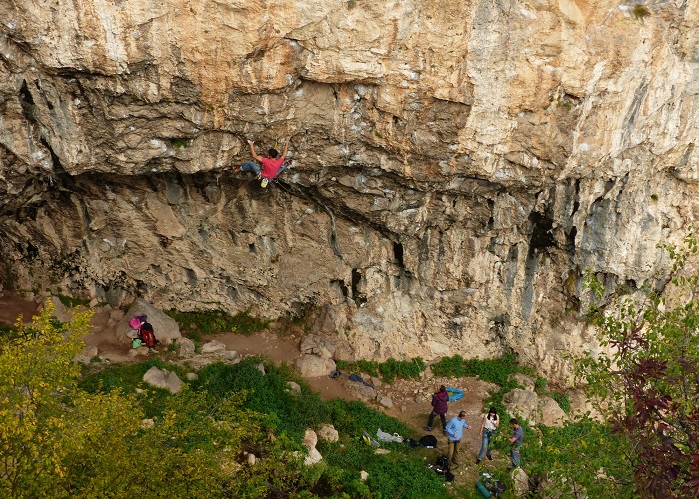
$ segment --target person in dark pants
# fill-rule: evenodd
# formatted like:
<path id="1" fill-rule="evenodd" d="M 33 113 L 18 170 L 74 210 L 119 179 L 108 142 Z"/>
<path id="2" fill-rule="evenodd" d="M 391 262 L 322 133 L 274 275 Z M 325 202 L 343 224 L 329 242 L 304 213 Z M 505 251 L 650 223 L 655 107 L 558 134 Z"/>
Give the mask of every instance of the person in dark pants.
<path id="1" fill-rule="evenodd" d="M 447 424 L 445 415 L 447 414 L 448 406 L 449 396 L 445 386 L 442 384 L 437 392 L 433 394 L 431 405 L 432 405 L 433 409 L 429 417 L 427 426 L 424 429 L 428 431 L 432 430 L 433 423 L 435 416 L 439 415 L 442 425 L 442 427 L 445 433 Z"/>
<path id="2" fill-rule="evenodd" d="M 470 429 L 471 427 L 466 423 L 465 418 L 466 414 L 465 411 L 460 411 L 458 415 L 450 420 L 446 427 L 446 431 L 448 439 L 448 456 L 449 462 L 455 466 L 459 466 L 458 457 L 458 449 L 462 436 L 463 429 Z"/>
<path id="3" fill-rule="evenodd" d="M 520 453 L 520 449 L 522 445 L 523 435 L 523 430 L 519 424 L 517 418 L 513 418 L 509 421 L 513 428 L 513 432 L 509 440 L 511 444 L 511 451 L 510 451 L 512 466 L 513 469 L 520 467 L 521 463 Z"/>

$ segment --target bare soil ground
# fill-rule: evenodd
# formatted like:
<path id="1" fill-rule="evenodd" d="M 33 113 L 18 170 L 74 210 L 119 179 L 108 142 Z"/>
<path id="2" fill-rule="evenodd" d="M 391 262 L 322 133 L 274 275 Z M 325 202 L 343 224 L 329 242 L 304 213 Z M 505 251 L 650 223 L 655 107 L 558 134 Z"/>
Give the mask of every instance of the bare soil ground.
<path id="1" fill-rule="evenodd" d="M 431 395 L 439 385 L 458 388 L 464 392 L 464 398 L 449 404 L 448 420 L 463 409 L 467 415 L 466 421 L 474 428 L 465 431 L 460 447 L 461 465 L 453 470 L 456 477 L 451 486 L 474 486 L 479 471 L 492 471 L 496 466 L 503 467 L 507 464 L 507 456 L 498 456 L 497 451 L 493 451 L 494 461 L 484 460 L 478 467 L 474 464 L 480 445 L 479 430 L 482 416 L 483 400 L 493 386 L 474 378 L 434 378 L 429 367 L 420 380 L 397 380 L 389 385 L 363 377 L 368 381 L 373 381 L 378 392 L 391 398 L 394 404 L 393 408 L 386 408 L 375 404 L 376 408 L 401 421 L 414 431 L 416 435 L 433 434 L 439 440 L 437 449 L 419 451 L 426 459 L 434 461 L 439 454 L 446 453 L 446 438 L 442 433 L 441 422 L 436 418 L 431 433 L 424 430 L 431 407 Z M 215 339 L 224 343 L 228 349 L 236 351 L 242 355 L 262 355 L 274 362 L 292 364 L 301 354 L 298 346 L 299 338 L 292 335 L 281 335 L 268 329 L 249 336 L 231 333 L 201 338 L 204 342 Z M 112 362 L 139 362 L 142 358 L 136 359 L 128 355 L 129 346 L 117 342 L 114 327 L 110 325 L 110 310 L 97 309 L 92 321 L 93 332 L 84 338 L 87 346 L 97 346 L 100 356 Z M 0 323 L 14 324 L 19 314 L 27 324 L 40 308 L 37 303 L 20 295 L 5 291 L 0 298 Z M 349 388 L 348 373 L 343 373 L 337 380 L 326 376 L 306 378 L 307 383 L 325 400 L 339 397 L 348 400 L 358 400 L 353 391 Z"/>

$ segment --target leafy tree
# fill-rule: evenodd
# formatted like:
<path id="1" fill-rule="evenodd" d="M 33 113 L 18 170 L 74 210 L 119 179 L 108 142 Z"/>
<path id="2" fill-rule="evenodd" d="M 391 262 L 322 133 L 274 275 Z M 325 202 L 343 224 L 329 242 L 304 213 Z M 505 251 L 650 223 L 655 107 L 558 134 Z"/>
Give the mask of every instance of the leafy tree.
<path id="1" fill-rule="evenodd" d="M 161 415 L 152 425 L 144 425 L 141 401 L 131 394 L 124 394 L 121 389 L 87 392 L 77 386 L 81 368 L 71 360 L 84 346 L 81 337 L 89 331 L 90 312 L 76 314 L 69 324 L 59 324 L 51 317 L 52 309 L 49 304 L 29 328 L 18 322 L 16 335 L 0 347 L 0 497 L 104 498 L 159 497 L 224 497 L 233 489 L 231 477 L 246 446 L 261 447 L 270 439 L 264 428 L 264 416 L 240 409 L 236 396 L 218 400 L 214 405 L 204 395 L 187 390 L 165 399 Z"/>
<path id="2" fill-rule="evenodd" d="M 699 497 L 699 289 L 697 276 L 689 275 L 685 268 L 688 258 L 697 251 L 697 241 L 690 231 L 683 246 L 663 245 L 674 263 L 660 290 L 645 290 L 643 300 L 635 300 L 627 296 L 620 300 L 612 311 L 593 314 L 601 345 L 607 351 L 594 356 L 588 355 L 577 361 L 578 372 L 587 383 L 591 394 L 603 403 L 599 406 L 608 417 L 613 432 L 630 443 L 626 458 L 633 468 L 637 495 L 644 497 L 680 498 Z M 595 278 L 588 278 L 586 282 L 599 302 L 605 292 Z"/>
<path id="3" fill-rule="evenodd" d="M 69 325 L 58 325 L 51 317 L 52 307 L 49 303 L 42 315 L 36 318 L 32 327 L 26 327 L 19 319 L 15 327 L 17 333 L 13 339 L 8 339 L 0 352 L 0 477 L 0 493 L 20 497 L 23 490 L 42 487 L 44 482 L 66 474 L 65 459 L 68 451 L 64 445 L 56 445 L 54 436 L 67 431 L 64 405 L 75 388 L 75 382 L 80 371 L 72 359 L 82 348 L 80 338 L 88 332 L 90 313 L 78 315 Z"/>

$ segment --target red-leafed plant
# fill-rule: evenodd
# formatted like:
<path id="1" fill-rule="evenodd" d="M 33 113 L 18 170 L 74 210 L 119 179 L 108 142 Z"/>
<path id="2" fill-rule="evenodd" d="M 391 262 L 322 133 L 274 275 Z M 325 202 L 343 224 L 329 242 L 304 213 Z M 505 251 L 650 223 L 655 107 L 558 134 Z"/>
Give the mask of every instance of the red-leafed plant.
<path id="1" fill-rule="evenodd" d="M 668 252 L 673 264 L 671 273 L 660 281 L 660 289 L 646 290 L 618 301 L 615 307 L 597 307 L 598 312 L 593 315 L 605 353 L 587 356 L 577 361 L 578 373 L 587 382 L 590 393 L 596 397 L 614 432 L 631 443 L 627 456 L 634 470 L 636 493 L 643 498 L 676 498 L 699 497 L 699 280 L 687 270 L 691 256 L 697 252 L 697 239 L 690 233 L 681 247 L 666 244 L 662 246 Z M 586 283 L 594 296 L 593 303 L 601 303 L 606 291 L 594 276 L 588 275 Z"/>

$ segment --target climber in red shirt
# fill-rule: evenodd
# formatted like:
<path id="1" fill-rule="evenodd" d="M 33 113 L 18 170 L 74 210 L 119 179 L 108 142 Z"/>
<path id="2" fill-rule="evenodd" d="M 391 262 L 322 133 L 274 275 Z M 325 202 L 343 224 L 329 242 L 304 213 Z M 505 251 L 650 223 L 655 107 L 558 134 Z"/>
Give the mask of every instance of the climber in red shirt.
<path id="1" fill-rule="evenodd" d="M 288 140 L 285 146 L 281 157 L 276 149 L 272 148 L 268 150 L 267 157 L 260 156 L 255 152 L 254 141 L 248 140 L 251 152 L 253 158 L 261 163 L 262 167 L 253 161 L 248 161 L 240 167 L 234 167 L 235 172 L 246 171 L 254 171 L 262 181 L 262 187 L 266 187 L 269 181 L 277 177 L 287 167 L 283 165 L 288 151 Z"/>

